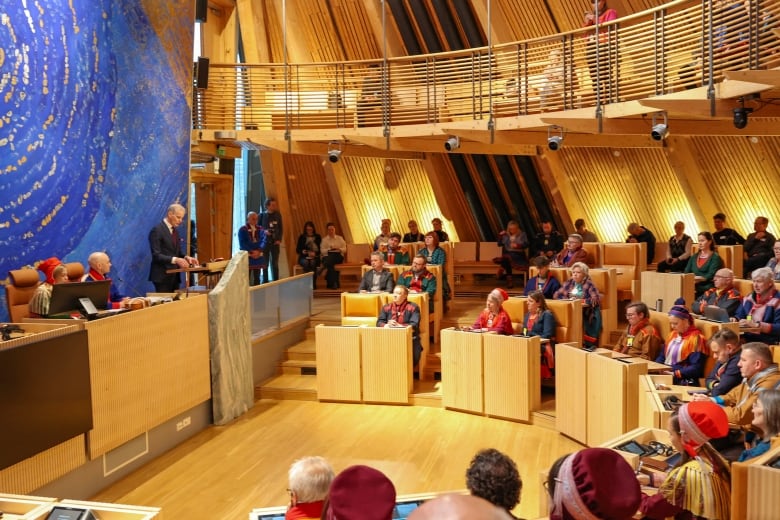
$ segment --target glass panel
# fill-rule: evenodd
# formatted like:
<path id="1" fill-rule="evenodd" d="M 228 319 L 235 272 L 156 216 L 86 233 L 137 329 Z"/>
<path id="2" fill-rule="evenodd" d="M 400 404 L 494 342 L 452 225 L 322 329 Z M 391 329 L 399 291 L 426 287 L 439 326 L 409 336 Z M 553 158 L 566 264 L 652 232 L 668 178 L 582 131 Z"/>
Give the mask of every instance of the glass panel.
<path id="1" fill-rule="evenodd" d="M 249 291 L 250 305 L 251 334 L 253 339 L 277 330 L 288 323 L 311 315 L 312 292 L 311 283 L 311 273 L 292 277 L 268 284 L 251 287 Z"/>
<path id="2" fill-rule="evenodd" d="M 312 293 L 312 273 L 292 278 L 284 279 L 285 283 L 279 287 L 279 291 L 282 303 L 280 312 L 281 322 L 282 326 L 287 325 L 289 321 L 297 320 L 303 317 L 308 317 L 311 315 Z"/>

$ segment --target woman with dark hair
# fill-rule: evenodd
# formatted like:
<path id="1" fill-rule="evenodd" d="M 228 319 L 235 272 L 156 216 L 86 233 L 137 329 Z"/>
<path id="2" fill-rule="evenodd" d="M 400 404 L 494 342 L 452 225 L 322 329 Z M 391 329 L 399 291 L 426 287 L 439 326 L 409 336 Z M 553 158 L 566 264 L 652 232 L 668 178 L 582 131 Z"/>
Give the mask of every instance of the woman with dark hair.
<path id="1" fill-rule="evenodd" d="M 713 281 L 716 271 L 722 267 L 723 263 L 721 258 L 714 250 L 714 241 L 711 233 L 707 231 L 702 231 L 698 235 L 699 250 L 697 254 L 690 257 L 684 272 L 695 274 L 695 293 L 696 297 L 700 296 L 706 291 L 714 286 Z"/>
<path id="2" fill-rule="evenodd" d="M 537 336 L 550 341 L 541 343 L 541 374 L 543 379 L 547 379 L 552 377 L 554 373 L 554 351 L 553 347 L 555 336 L 555 329 L 556 325 L 555 318 L 551 311 L 548 309 L 544 295 L 541 291 L 537 290 L 528 294 L 528 310 L 523 319 L 523 335 L 532 336 Z"/>
<path id="3" fill-rule="evenodd" d="M 417 251 L 417 254 L 425 256 L 429 265 L 437 265 L 441 266 L 441 278 L 444 302 L 447 302 L 450 298 L 450 289 L 446 269 L 446 252 L 439 245 L 440 241 L 436 232 L 430 231 L 423 236 L 425 246 Z"/>
<path id="4" fill-rule="evenodd" d="M 311 272 L 316 270 L 320 263 L 320 254 L 321 236 L 317 233 L 314 225 L 312 221 L 307 221 L 304 225 L 302 234 L 298 238 L 296 248 L 296 252 L 298 255 L 298 262 L 303 268 L 305 272 Z M 313 281 L 316 287 L 316 276 Z"/>
<path id="5" fill-rule="evenodd" d="M 700 377 L 704 377 L 704 369 L 709 351 L 706 340 L 702 332 L 695 327 L 693 317 L 685 306 L 685 300 L 678 299 L 668 313 L 671 331 L 667 338 L 666 344 L 655 361 L 670 366 L 673 376 L 674 385 L 698 386 Z"/>
<path id="6" fill-rule="evenodd" d="M 524 295 L 527 296 L 532 292 L 536 290 L 542 291 L 546 298 L 553 298 L 555 292 L 559 289 L 561 285 L 557 278 L 550 272 L 550 260 L 544 255 L 536 256 L 532 261 L 533 265 L 538 269 L 537 275 L 533 277 L 529 278 L 524 290 Z"/>
<path id="7" fill-rule="evenodd" d="M 778 444 L 780 432 L 780 390 L 774 389 L 768 389 L 759 393 L 757 398 L 752 407 L 753 416 L 752 425 L 757 428 L 762 432 L 760 437 L 752 432 L 748 433 L 750 448 L 746 449 L 739 457 L 738 462 L 742 462 L 759 456 L 766 452 L 771 448 L 773 443 Z"/>

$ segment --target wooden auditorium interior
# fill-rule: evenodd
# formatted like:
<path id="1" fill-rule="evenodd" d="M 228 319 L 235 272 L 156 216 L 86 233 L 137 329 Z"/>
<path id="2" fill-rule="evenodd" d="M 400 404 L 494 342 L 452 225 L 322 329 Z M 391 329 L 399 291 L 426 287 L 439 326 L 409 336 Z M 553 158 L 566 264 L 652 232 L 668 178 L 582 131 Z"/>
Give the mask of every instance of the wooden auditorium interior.
<path id="1" fill-rule="evenodd" d="M 770 232 L 780 223 L 780 0 L 607 0 L 618 19 L 583 29 L 583 14 L 594 7 L 586 0 L 260 0 L 196 1 L 198 55 L 193 75 L 190 182 L 197 193 L 187 212 L 196 215 L 200 259 L 230 259 L 205 265 L 199 274 L 210 283 L 173 301 L 98 320 L 37 320 L 24 315 L 27 299 L 38 282 L 20 274 L 7 285 L 9 315 L 30 334 L 0 344 L 0 355 L 39 345 L 54 357 L 24 392 L 56 382 L 74 387 L 58 433 L 0 458 L 0 508 L 8 518 L 45 519 L 55 507 L 89 508 L 97 519 L 196 518 L 273 518 L 261 515 L 289 502 L 286 473 L 293 460 L 321 454 L 339 471 L 354 464 L 372 465 L 391 478 L 399 496 L 465 491 L 465 470 L 478 450 L 493 447 L 514 458 L 523 479 L 522 499 L 513 514 L 523 518 L 547 518 L 549 499 L 542 483 L 556 458 L 583 448 L 669 442 L 667 396 L 691 400 L 686 388 L 674 385 L 667 366 L 610 350 L 626 328 L 626 304 L 645 301 L 663 338 L 670 329 L 667 311 L 678 298 L 694 301 L 695 274 L 655 272 L 675 222 L 684 222 L 689 235 L 713 230 L 713 214 L 725 213 L 727 225 L 747 236 L 759 216 L 768 217 Z M 504 303 L 518 336 L 468 333 L 492 289 L 506 284 L 496 279 L 499 233 L 514 219 L 531 241 L 547 221 L 566 238 L 580 218 L 600 241 L 585 243 L 604 323 L 595 350 L 583 349 L 583 303 L 579 300 L 549 300 L 556 321 L 554 378 L 541 378 L 540 338 L 520 336 L 527 303 L 522 286 L 535 269 L 520 269 Z M 402 235 L 412 219 L 427 233 L 437 217 L 449 235 L 444 266 L 429 266 L 439 280 L 449 280 L 449 301 L 440 283 L 434 295 L 409 295 L 420 307 L 421 360 L 412 367 L 412 330 L 373 327 L 389 295 L 356 292 L 384 218 Z M 248 179 L 247 208 L 256 210 L 264 197 L 275 197 L 284 223 L 279 280 L 249 287 L 246 255 L 233 249 L 233 188 L 240 158 L 255 171 Z M 766 454 L 731 466 L 731 519 L 777 519 L 780 445 Z M 335 287 L 299 267 L 295 241 L 308 220 L 322 233 L 331 221 L 348 245 Z M 742 244 L 716 249 L 744 296 L 753 290 L 744 268 Z M 647 244 L 626 242 L 628 223 L 638 222 L 657 237 L 656 253 L 648 258 Z M 23 418 L 36 426 L 53 410 L 32 397 Z M 667 457 L 619 451 L 635 470 L 644 459 L 662 464 Z M 736 324 L 695 320 L 706 337 Z M 13 361 L 35 373 L 39 358 L 21 357 Z M 551 269 L 564 282 L 570 269 Z M 425 245 L 404 244 L 413 254 Z M 68 356 L 53 354 L 64 343 Z M 405 267 L 390 266 L 396 278 Z"/>

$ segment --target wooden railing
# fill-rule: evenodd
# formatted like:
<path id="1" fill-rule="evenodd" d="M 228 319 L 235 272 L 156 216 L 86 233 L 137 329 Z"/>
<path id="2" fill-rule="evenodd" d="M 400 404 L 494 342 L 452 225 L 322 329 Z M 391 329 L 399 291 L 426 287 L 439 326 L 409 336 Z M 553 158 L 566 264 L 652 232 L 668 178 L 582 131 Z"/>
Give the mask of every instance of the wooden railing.
<path id="1" fill-rule="evenodd" d="M 384 61 L 304 64 L 211 64 L 207 89 L 194 89 L 193 127 L 197 129 L 248 130 L 279 130 L 383 127 L 386 134 L 391 126 L 495 118 L 603 105 L 670 93 L 721 81 L 725 70 L 774 68 L 780 66 L 780 0 L 748 0 L 744 2 L 713 0 L 680 0 L 597 27 L 598 37 L 592 27 L 549 37 L 464 51 L 395 58 Z"/>

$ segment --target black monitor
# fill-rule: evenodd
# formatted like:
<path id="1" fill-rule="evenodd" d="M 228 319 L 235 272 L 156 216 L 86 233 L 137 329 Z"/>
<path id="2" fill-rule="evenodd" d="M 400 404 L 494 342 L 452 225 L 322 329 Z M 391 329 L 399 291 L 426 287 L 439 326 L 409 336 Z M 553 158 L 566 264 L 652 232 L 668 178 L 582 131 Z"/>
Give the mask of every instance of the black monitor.
<path id="1" fill-rule="evenodd" d="M 56 284 L 53 286 L 49 309 L 49 316 L 67 313 L 81 309 L 80 298 L 89 298 L 98 309 L 106 309 L 109 301 L 111 280 L 100 280 L 102 281 L 64 283 Z"/>
<path id="2" fill-rule="evenodd" d="M 91 511 L 87 509 L 67 507 L 63 506 L 55 506 L 46 518 L 48 520 L 95 520 L 95 517 Z"/>

